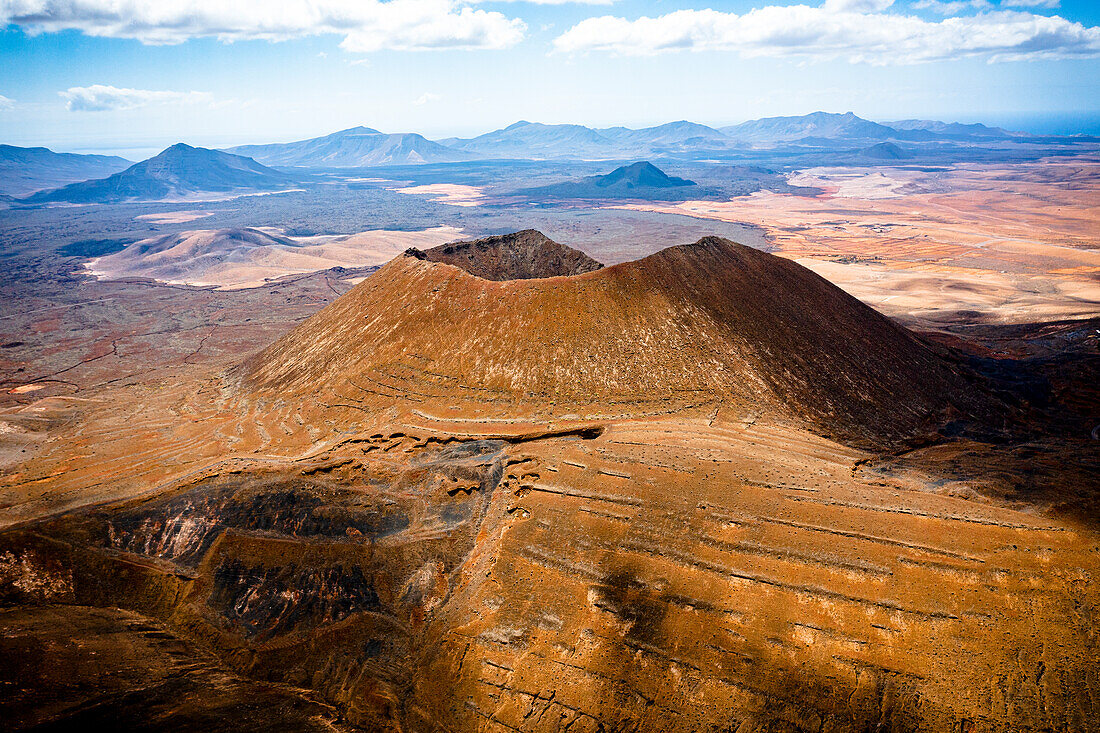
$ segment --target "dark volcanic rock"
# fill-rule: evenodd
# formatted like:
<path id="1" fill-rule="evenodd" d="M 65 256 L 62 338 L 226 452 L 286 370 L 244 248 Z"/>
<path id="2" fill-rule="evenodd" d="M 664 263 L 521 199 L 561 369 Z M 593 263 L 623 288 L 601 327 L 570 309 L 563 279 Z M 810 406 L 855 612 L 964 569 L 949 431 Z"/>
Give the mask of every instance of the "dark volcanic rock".
<path id="1" fill-rule="evenodd" d="M 582 252 L 555 242 L 536 230 L 525 230 L 519 232 L 475 240 L 442 245 L 412 256 L 422 259 L 454 265 L 482 279 L 499 281 L 533 279 L 581 274 L 601 269 L 603 265 Z"/>
<path id="2" fill-rule="evenodd" d="M 605 176 L 596 176 L 592 182 L 602 188 L 617 186 L 624 186 L 628 188 L 644 187 L 665 188 L 696 185 L 693 181 L 677 177 L 670 176 L 649 162 L 644 161 L 618 168 Z"/>

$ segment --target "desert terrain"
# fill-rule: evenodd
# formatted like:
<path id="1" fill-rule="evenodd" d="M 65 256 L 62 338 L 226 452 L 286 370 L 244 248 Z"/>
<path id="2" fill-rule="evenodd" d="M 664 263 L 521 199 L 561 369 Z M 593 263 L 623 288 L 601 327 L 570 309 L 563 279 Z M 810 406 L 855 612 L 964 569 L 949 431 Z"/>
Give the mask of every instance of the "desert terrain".
<path id="1" fill-rule="evenodd" d="M 798 261 L 883 312 L 924 328 L 941 328 L 953 322 L 1012 323 L 1094 316 L 1100 306 L 1100 256 L 1095 245 L 1100 225 L 1100 160 L 1087 158 L 1045 159 L 1010 166 L 965 164 L 931 172 L 896 166 L 853 169 L 813 168 L 790 177 L 791 184 L 819 187 L 823 193 L 812 197 L 761 191 L 729 202 L 686 202 L 679 204 L 629 204 L 632 209 L 685 213 L 702 218 L 761 225 L 778 254 Z"/>
<path id="2" fill-rule="evenodd" d="M 172 285 L 215 286 L 220 289 L 254 288 L 283 277 L 341 268 L 378 267 L 409 247 L 429 247 L 458 239 L 462 230 L 444 226 L 420 232 L 370 231 L 348 235 L 300 237 L 287 237 L 277 230 L 264 231 L 253 229 L 193 230 L 135 242 L 115 253 L 89 260 L 84 266 L 88 274 L 98 279 L 109 280 L 145 278 Z M 177 217 L 170 223 L 181 223 Z"/>
<path id="3" fill-rule="evenodd" d="M 686 163 L 649 197 L 587 163 L 353 171 L 301 192 L 203 203 L 132 202 L 0 212 L 8 272 L 0 323 L 0 646 L 9 663 L 0 675 L 0 713 L 17 731 L 113 726 L 136 730 L 543 731 L 1089 731 L 1100 712 L 1097 683 L 1100 372 L 1100 274 L 1096 237 L 1100 158 L 1084 155 L 1006 163 L 809 165 L 782 173 Z"/>

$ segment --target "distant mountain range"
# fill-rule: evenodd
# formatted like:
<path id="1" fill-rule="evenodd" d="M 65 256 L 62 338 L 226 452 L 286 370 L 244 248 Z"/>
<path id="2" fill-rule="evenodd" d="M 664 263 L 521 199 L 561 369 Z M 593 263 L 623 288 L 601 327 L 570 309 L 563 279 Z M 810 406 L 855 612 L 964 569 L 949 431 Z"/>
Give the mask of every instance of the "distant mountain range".
<path id="1" fill-rule="evenodd" d="M 133 200 L 183 199 L 200 194 L 266 191 L 284 189 L 295 183 L 292 177 L 262 165 L 250 158 L 209 149 L 192 147 L 181 143 L 169 147 L 158 155 L 106 178 L 75 183 L 56 190 L 37 193 L 24 200 L 30 203 L 68 202 L 73 203 L 110 203 Z"/>
<path id="2" fill-rule="evenodd" d="M 55 188 L 72 182 L 104 177 L 123 170 L 133 164 L 129 160 L 114 156 L 56 153 L 43 147 L 27 148 L 0 144 L 0 195 L 22 196 L 39 190 Z"/>
<path id="3" fill-rule="evenodd" d="M 619 145 L 674 149 L 700 149 L 729 147 L 729 137 L 717 129 L 700 124 L 686 121 L 677 121 L 654 127 L 639 129 L 631 129 L 623 127 L 604 128 L 597 130 L 601 135 Z"/>
<path id="4" fill-rule="evenodd" d="M 933 138 L 967 140 L 972 140 L 984 138 L 991 139 L 1005 139 L 1017 137 L 1026 137 L 1025 133 L 1016 133 L 978 123 L 971 124 L 955 123 L 947 123 L 936 121 L 912 119 L 883 123 L 896 130 L 927 133 Z"/>
<path id="5" fill-rule="evenodd" d="M 641 129 L 623 127 L 593 128 L 571 124 L 546 124 L 524 121 L 472 138 L 450 138 L 434 141 L 415 133 L 388 134 L 368 127 L 354 127 L 321 137 L 287 143 L 240 146 L 219 151 L 178 144 L 137 165 L 113 156 L 58 154 L 43 148 L 20 148 L 0 144 L 0 201 L 7 204 L 63 202 L 82 203 L 187 198 L 197 194 L 279 190 L 293 184 L 296 178 L 271 167 L 316 169 L 411 165 L 486 160 L 595 160 L 618 161 L 637 159 L 735 160 L 746 151 L 761 150 L 827 152 L 854 159 L 897 160 L 920 157 L 921 150 L 936 152 L 968 145 L 1009 145 L 1037 139 L 1033 136 L 984 125 L 909 119 L 882 124 L 847 114 L 817 112 L 801 116 L 764 118 L 718 129 L 684 120 Z M 601 186 L 593 179 L 564 183 L 558 194 L 588 196 Z M 636 184 L 656 192 L 662 185 L 616 183 L 623 191 Z M 644 177 L 662 172 L 651 166 L 633 172 Z M 606 197 L 620 189 L 612 186 L 601 192 Z M 6 202 L 4 196 L 26 197 Z"/>
<path id="6" fill-rule="evenodd" d="M 322 137 L 290 143 L 238 146 L 226 152 L 247 155 L 266 165 L 313 168 L 399 165 L 501 159 L 545 160 L 550 159 L 615 160 L 662 157 L 718 157 L 738 150 L 789 146 L 831 149 L 846 146 L 858 149 L 881 142 L 911 142 L 988 143 L 995 140 L 1010 141 L 1022 135 L 987 126 L 911 119 L 887 124 L 868 121 L 850 112 L 843 114 L 817 112 L 803 116 L 765 118 L 719 129 L 683 120 L 641 129 L 623 127 L 593 128 L 572 124 L 547 124 L 523 121 L 471 138 L 448 138 L 432 141 L 416 133 L 386 134 L 365 126 L 353 128 Z"/>
<path id="7" fill-rule="evenodd" d="M 470 155 L 431 141 L 416 133 L 385 134 L 368 127 L 355 127 L 318 138 L 283 144 L 247 145 L 226 149 L 226 152 L 250 157 L 263 164 L 291 167 L 339 168 L 432 163 L 468 160 Z"/>
<path id="8" fill-rule="evenodd" d="M 541 158 L 572 157 L 577 158 L 603 154 L 615 147 L 613 141 L 591 128 L 572 124 L 547 124 L 519 121 L 507 127 L 469 139 L 450 138 L 439 141 L 442 145 L 471 154 L 475 157 L 494 158 Z"/>
<path id="9" fill-rule="evenodd" d="M 898 130 L 860 118 L 852 113 L 838 114 L 816 112 L 805 116 L 765 118 L 723 128 L 720 130 L 734 140 L 742 143 L 771 145 L 778 143 L 821 140 L 875 140 L 897 138 Z"/>

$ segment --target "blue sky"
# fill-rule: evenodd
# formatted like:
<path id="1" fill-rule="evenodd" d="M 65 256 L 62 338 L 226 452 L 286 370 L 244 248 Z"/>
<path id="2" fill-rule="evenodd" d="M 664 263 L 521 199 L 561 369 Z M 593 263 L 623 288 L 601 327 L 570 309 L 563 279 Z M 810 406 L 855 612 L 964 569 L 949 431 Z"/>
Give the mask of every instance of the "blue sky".
<path id="1" fill-rule="evenodd" d="M 607 3 L 464 2 L 460 0 L 217 0 L 134 0 L 120 16 L 109 0 L 0 0 L 0 142 L 76 151 L 117 151 L 135 158 L 176 141 L 212 146 L 301 139 L 360 124 L 388 131 L 418 131 L 430 137 L 476 134 L 521 120 L 639 126 L 686 118 L 715 126 L 765 116 L 848 110 L 877 121 L 914 117 L 993 123 L 1061 132 L 1100 130 L 1100 3 L 1089 0 L 840 0 L 692 2 L 688 0 L 623 0 Z"/>

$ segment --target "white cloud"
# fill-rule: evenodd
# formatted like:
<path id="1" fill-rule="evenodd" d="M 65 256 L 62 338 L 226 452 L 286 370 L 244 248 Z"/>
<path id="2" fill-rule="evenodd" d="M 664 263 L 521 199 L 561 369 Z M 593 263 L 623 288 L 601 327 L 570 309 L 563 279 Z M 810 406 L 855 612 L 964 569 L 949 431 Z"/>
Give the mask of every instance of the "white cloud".
<path id="1" fill-rule="evenodd" d="M 988 0 L 919 0 L 911 6 L 916 9 L 926 9 L 944 16 L 955 15 L 967 10 L 986 10 L 992 7 Z"/>
<path id="2" fill-rule="evenodd" d="M 496 0 L 502 2 L 524 2 L 539 5 L 561 5 L 572 4 L 595 5 L 612 5 L 617 0 Z"/>
<path id="3" fill-rule="evenodd" d="M 412 102 L 415 105 L 420 106 L 440 99 L 440 95 L 434 93 L 426 92 Z"/>
<path id="4" fill-rule="evenodd" d="M 58 94 L 63 98 L 69 111 L 107 111 L 132 109 L 153 104 L 179 104 L 212 103 L 214 98 L 209 93 L 193 92 L 158 91 L 124 88 L 96 84 L 86 87 L 73 87 Z"/>
<path id="5" fill-rule="evenodd" d="M 1060 0 L 1001 0 L 1000 5 L 1007 7 L 1027 7 L 1051 9 L 1060 7 Z"/>
<path id="6" fill-rule="evenodd" d="M 831 12 L 877 12 L 885 10 L 893 4 L 894 0 L 825 0 L 824 8 Z"/>
<path id="7" fill-rule="evenodd" d="M 14 24 L 31 33 L 76 30 L 90 36 L 138 39 L 145 44 L 173 44 L 200 37 L 213 37 L 226 42 L 257 39 L 279 41 L 308 36 L 334 34 L 344 36 L 341 47 L 351 52 L 366 52 L 384 49 L 411 50 L 455 48 L 497 49 L 511 46 L 522 40 L 526 27 L 522 20 L 509 18 L 499 12 L 476 9 L 458 0 L 195 0 L 0 0 L 0 26 Z"/>
<path id="8" fill-rule="evenodd" d="M 562 52 L 602 51 L 623 54 L 648 54 L 681 49 L 734 51 L 746 57 L 782 57 L 811 60 L 842 58 L 854 63 L 907 64 L 972 57 L 996 61 L 1100 56 L 1100 27 L 1090 27 L 1055 16 L 1050 17 L 1017 11 L 997 11 L 933 21 L 895 13 L 863 13 L 800 5 L 786 6 L 765 6 L 740 15 L 710 10 L 681 10 L 657 17 L 643 17 L 633 20 L 610 16 L 585 19 L 554 40 L 555 49 Z"/>
<path id="9" fill-rule="evenodd" d="M 15 100 L 13 100 L 5 96 L 0 95 L 0 110 L 8 110 L 13 108 L 15 104 Z"/>

